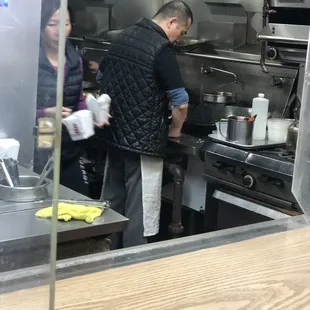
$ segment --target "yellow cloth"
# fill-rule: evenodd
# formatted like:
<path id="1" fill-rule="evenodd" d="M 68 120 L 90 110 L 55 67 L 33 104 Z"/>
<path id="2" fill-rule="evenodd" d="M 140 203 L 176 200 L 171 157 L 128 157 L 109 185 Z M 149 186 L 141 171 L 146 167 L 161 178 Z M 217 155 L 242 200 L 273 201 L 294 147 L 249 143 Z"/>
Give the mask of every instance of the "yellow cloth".
<path id="1" fill-rule="evenodd" d="M 78 204 L 60 202 L 58 205 L 58 220 L 62 220 L 66 222 L 70 221 L 72 219 L 78 220 L 82 220 L 88 223 L 92 223 L 96 218 L 101 216 L 103 209 L 102 207 L 89 206 Z M 36 212 L 35 216 L 42 218 L 52 218 L 52 207 L 48 207 L 40 210 Z"/>

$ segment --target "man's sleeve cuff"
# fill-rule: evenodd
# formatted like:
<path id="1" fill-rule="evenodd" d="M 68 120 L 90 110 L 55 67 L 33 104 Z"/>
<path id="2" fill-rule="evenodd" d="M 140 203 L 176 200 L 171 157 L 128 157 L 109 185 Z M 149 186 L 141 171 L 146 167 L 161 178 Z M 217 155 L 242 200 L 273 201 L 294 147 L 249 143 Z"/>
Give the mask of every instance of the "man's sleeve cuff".
<path id="1" fill-rule="evenodd" d="M 175 89 L 167 91 L 166 90 L 166 95 L 172 107 L 177 107 L 186 104 L 188 104 L 189 100 L 189 98 L 188 94 L 185 89 L 186 88 L 177 88 L 179 89 Z"/>

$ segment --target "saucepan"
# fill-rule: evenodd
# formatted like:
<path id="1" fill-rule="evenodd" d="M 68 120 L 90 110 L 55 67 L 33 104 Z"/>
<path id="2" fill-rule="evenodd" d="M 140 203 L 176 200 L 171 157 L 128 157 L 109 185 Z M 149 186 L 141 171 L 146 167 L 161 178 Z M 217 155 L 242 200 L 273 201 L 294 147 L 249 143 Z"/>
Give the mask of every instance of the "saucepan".
<path id="1" fill-rule="evenodd" d="M 236 104 L 237 99 L 237 95 L 235 93 L 229 92 L 218 92 L 214 93 L 205 93 L 204 92 L 203 101 L 207 103 L 220 104 L 231 105 Z"/>
<path id="2" fill-rule="evenodd" d="M 230 116 L 226 119 L 222 119 L 219 123 L 219 129 L 220 135 L 224 137 L 227 141 L 229 141 L 245 145 L 249 145 L 252 144 L 254 123 L 256 118 L 256 114 L 255 116 L 248 117 L 240 116 Z M 225 135 L 222 130 L 223 123 L 227 123 L 227 134 Z"/>
<path id="3" fill-rule="evenodd" d="M 198 48 L 202 48 L 210 50 L 211 49 L 212 51 L 212 47 L 207 40 L 200 40 L 188 37 L 188 38 L 182 40 L 176 43 L 174 47 L 175 47 L 175 51 L 178 53 L 182 53 L 191 52 Z"/>

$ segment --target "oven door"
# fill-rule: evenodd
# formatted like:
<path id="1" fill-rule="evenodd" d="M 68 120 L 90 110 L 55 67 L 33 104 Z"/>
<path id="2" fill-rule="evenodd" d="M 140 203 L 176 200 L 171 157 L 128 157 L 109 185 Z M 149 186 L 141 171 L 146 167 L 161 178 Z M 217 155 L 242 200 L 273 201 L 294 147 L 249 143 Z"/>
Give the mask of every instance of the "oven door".
<path id="1" fill-rule="evenodd" d="M 279 208 L 266 202 L 265 199 L 260 200 L 247 196 L 236 191 L 233 191 L 223 187 L 208 183 L 207 186 L 207 192 L 205 214 L 205 231 L 212 231 L 254 224 L 267 221 L 287 218 L 293 215 L 292 213 L 287 210 Z"/>

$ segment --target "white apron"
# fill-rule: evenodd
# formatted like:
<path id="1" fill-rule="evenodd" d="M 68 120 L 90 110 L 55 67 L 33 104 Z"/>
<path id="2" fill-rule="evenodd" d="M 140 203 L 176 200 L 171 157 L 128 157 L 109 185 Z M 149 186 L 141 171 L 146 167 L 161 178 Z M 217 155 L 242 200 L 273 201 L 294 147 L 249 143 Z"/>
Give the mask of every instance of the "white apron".
<path id="1" fill-rule="evenodd" d="M 155 157 L 141 155 L 141 167 L 142 189 L 143 215 L 144 237 L 148 237 L 156 235 L 159 231 L 159 224 L 161 204 L 162 179 L 163 175 L 163 159 Z"/>
<path id="2" fill-rule="evenodd" d="M 140 157 L 142 188 L 143 219 L 144 233 L 144 237 L 148 237 L 156 235 L 159 231 L 159 226 L 161 203 L 162 180 L 163 174 L 163 159 L 149 156 L 141 155 Z M 101 195 L 101 199 L 104 199 L 104 189 L 108 171 L 109 160 L 107 155 L 106 161 L 103 184 Z"/>

